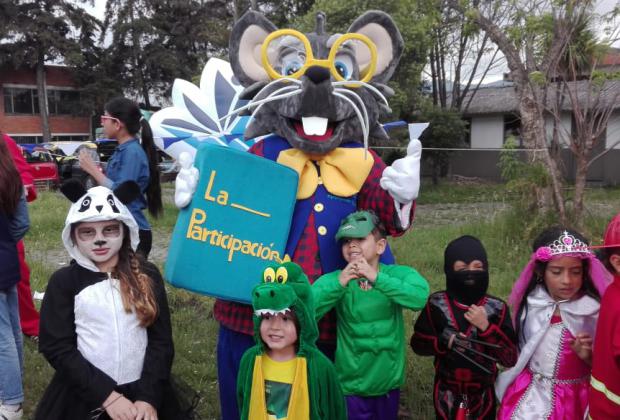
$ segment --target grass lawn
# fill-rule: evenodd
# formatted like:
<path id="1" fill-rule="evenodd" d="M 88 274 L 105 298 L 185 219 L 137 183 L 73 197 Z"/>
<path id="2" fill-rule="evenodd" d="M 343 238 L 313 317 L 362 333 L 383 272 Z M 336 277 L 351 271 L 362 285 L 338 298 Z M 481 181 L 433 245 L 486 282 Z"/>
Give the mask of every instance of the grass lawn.
<path id="1" fill-rule="evenodd" d="M 424 184 L 422 190 L 413 230 L 402 237 L 390 240 L 399 264 L 412 265 L 429 280 L 431 291 L 443 289 L 445 280 L 443 276 L 443 251 L 447 242 L 463 234 L 477 235 L 486 246 L 489 256 L 491 281 L 489 293 L 504 298 L 509 294 L 513 280 L 528 259 L 532 232 L 522 229 L 523 216 L 510 211 L 510 202 L 501 185 L 472 185 L 457 187 L 452 185 L 428 186 Z M 204 419 L 219 418 L 219 410 L 215 352 L 216 346 L 217 324 L 212 315 L 213 299 L 168 286 L 168 297 L 171 310 L 176 354 L 172 372 L 201 394 L 199 410 Z M 62 265 L 68 263 L 68 257 L 60 241 L 60 235 L 69 204 L 59 192 L 44 192 L 30 206 L 31 228 L 26 238 L 26 254 L 32 271 L 31 280 L 32 291 L 44 291 L 50 275 Z M 407 378 L 401 394 L 413 419 L 430 419 L 434 417 L 431 400 L 433 375 L 432 359 L 419 357 L 409 350 L 407 354 Z M 37 351 L 36 344 L 31 340 L 25 340 L 25 364 L 24 381 L 26 398 L 25 407 L 26 418 L 30 418 L 54 371 Z M 620 189 L 599 189 L 588 192 L 585 232 L 595 243 L 599 243 L 606 223 L 620 208 Z M 171 184 L 164 187 L 165 197 L 165 217 L 153 221 L 154 248 L 150 258 L 162 268 L 165 261 L 168 241 L 176 219 L 176 210 L 171 203 L 172 189 Z M 406 312 L 406 338 L 408 342 L 417 313 Z"/>

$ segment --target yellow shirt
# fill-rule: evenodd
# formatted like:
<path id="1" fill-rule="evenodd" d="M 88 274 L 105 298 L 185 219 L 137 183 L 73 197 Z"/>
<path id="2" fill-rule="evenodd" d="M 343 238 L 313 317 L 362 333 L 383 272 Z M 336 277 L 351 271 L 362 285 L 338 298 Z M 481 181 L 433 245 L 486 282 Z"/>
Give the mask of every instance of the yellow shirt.
<path id="1" fill-rule="evenodd" d="M 255 361 L 249 413 L 250 420 L 309 420 L 309 396 L 308 392 L 306 359 L 299 357 L 283 362 L 275 361 L 266 356 L 257 356 Z"/>

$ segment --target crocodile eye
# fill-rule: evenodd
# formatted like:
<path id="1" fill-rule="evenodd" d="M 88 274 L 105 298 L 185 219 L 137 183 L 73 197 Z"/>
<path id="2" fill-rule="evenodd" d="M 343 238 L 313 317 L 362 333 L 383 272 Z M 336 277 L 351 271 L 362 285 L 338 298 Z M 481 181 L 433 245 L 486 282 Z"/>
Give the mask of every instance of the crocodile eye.
<path id="1" fill-rule="evenodd" d="M 288 279 L 288 272 L 286 268 L 284 267 L 279 267 L 276 272 L 276 281 L 279 283 L 286 283 L 286 282 Z"/>
<path id="2" fill-rule="evenodd" d="M 263 281 L 266 283 L 270 283 L 275 281 L 276 277 L 276 275 L 275 270 L 271 267 L 269 267 L 264 270 L 263 277 Z"/>

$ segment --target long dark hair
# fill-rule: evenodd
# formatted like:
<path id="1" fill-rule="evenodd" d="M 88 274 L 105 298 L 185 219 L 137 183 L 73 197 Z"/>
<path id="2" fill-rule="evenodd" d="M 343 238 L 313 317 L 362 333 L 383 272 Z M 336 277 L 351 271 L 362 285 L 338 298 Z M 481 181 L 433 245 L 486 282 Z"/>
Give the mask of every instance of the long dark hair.
<path id="1" fill-rule="evenodd" d="M 4 135 L 0 134 L 2 137 L 0 140 L 0 212 L 8 216 L 14 214 L 23 192 L 23 187 L 19 173 L 15 165 L 11 154 L 4 140 Z"/>
<path id="2" fill-rule="evenodd" d="M 148 122 L 143 117 L 137 104 L 129 99 L 122 97 L 116 97 L 105 104 L 104 109 L 109 115 L 118 119 L 123 122 L 129 134 L 135 135 L 140 131 L 141 145 L 148 158 L 150 176 L 148 186 L 146 191 L 148 212 L 157 218 L 163 211 L 161 194 L 160 175 L 158 165 L 159 157 L 154 143 L 151 128 Z"/>
<path id="3" fill-rule="evenodd" d="M 536 261 L 534 270 L 519 306 L 519 310 L 515 317 L 516 323 L 515 328 L 518 338 L 522 332 L 524 324 L 524 320 L 527 315 L 528 309 L 527 296 L 540 284 L 546 288 L 544 277 L 548 262 Z M 583 242 L 589 244 L 589 240 L 575 230 L 561 226 L 553 226 L 540 233 L 533 243 L 532 251 L 534 252 L 539 248 L 550 244 L 560 237 L 565 230 L 571 235 Z M 590 261 L 587 259 L 582 259 L 582 264 L 583 280 L 581 288 L 581 292 L 592 297 L 600 302 L 600 295 L 594 284 L 590 275 Z"/>

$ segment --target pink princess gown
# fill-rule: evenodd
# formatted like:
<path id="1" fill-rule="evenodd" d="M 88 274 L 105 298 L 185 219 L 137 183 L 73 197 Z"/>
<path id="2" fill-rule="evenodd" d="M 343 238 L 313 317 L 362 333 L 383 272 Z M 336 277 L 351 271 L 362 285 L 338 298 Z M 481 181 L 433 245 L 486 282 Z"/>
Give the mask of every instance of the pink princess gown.
<path id="1" fill-rule="evenodd" d="M 532 355 L 527 366 L 507 388 L 497 415 L 497 419 L 519 419 L 536 420 L 549 419 L 562 420 L 583 419 L 588 400 L 588 390 L 590 374 L 590 366 L 580 359 L 570 346 L 570 342 L 575 338 L 564 324 L 560 316 L 551 317 L 551 324 L 540 343 Z"/>

